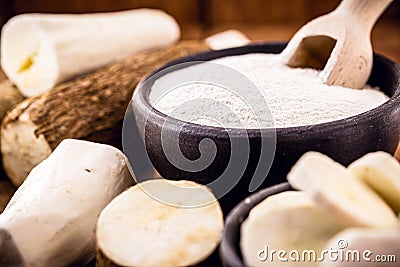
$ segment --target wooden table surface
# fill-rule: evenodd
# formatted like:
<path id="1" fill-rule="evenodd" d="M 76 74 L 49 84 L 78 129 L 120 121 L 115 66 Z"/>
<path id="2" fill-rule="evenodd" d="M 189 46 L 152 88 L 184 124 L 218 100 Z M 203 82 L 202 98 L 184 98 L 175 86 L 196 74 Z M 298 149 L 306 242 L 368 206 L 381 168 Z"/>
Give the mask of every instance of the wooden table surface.
<path id="1" fill-rule="evenodd" d="M 202 29 L 198 26 L 188 25 L 184 26 L 182 31 L 184 39 L 196 39 L 203 38 L 211 34 L 225 29 L 234 28 L 240 30 L 249 36 L 252 40 L 259 41 L 276 41 L 289 40 L 294 33 L 302 25 L 268 25 L 252 26 L 240 24 L 242 25 L 222 25 L 216 26 L 210 29 Z M 373 31 L 372 38 L 374 50 L 388 57 L 397 62 L 400 62 L 400 29 L 399 25 L 391 23 L 378 23 Z M 0 212 L 2 211 L 12 195 L 15 189 L 10 183 L 0 169 Z M 400 161 L 400 147 L 396 153 L 396 154 Z M 6 77 L 3 75 L 0 70 L 0 81 Z"/>

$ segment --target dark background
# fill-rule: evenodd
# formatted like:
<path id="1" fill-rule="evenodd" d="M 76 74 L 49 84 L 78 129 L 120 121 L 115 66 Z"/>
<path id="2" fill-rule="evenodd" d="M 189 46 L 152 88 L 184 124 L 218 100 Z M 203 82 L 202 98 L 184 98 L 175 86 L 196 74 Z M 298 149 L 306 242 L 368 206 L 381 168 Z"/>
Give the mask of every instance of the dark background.
<path id="1" fill-rule="evenodd" d="M 330 11 L 336 7 L 341 0 L 208 0 L 0 0 L 0 25 L 4 24 L 13 15 L 30 12 L 75 13 L 113 11 L 143 7 L 159 8 L 165 10 L 177 19 L 182 28 L 182 38 L 187 39 L 198 39 L 220 30 L 233 27 L 243 31 L 254 40 L 288 40 L 296 31 L 302 25 L 313 18 Z M 388 56 L 400 63 L 400 1 L 394 0 L 378 23 L 373 33 L 373 42 L 375 50 Z"/>

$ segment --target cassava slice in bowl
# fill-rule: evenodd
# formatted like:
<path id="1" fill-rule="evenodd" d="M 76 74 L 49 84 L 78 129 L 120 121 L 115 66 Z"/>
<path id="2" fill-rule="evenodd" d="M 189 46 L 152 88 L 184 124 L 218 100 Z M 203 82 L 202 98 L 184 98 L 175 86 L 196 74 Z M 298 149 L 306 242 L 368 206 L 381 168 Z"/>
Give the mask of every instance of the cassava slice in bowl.
<path id="1" fill-rule="evenodd" d="M 342 220 L 345 225 L 352 226 L 383 227 L 389 227 L 397 224 L 398 220 L 396 216 L 389 206 L 371 189 L 366 185 L 357 179 L 348 169 L 324 155 L 316 152 L 308 152 L 302 156 L 287 176 L 289 182 L 293 188 L 307 192 L 316 202 L 337 218 Z"/>
<path id="2" fill-rule="evenodd" d="M 357 177 L 382 197 L 386 202 L 398 215 L 400 211 L 400 163 L 391 155 L 384 152 L 376 152 L 368 154 L 352 163 L 349 167 L 349 170 Z"/>
<path id="3" fill-rule="evenodd" d="M 241 233 L 240 244 L 242 253 L 244 260 L 248 266 L 289 266 L 315 266 L 319 263 L 313 260 L 314 256 L 318 258 L 325 245 L 325 244 L 331 237 L 344 228 L 339 221 L 335 219 L 318 206 L 305 192 L 293 191 L 287 191 L 276 195 L 270 196 L 251 210 L 249 216 L 243 223 L 241 227 Z M 312 258 L 308 261 L 289 261 L 289 252 L 296 250 L 301 254 L 305 251 L 314 251 L 316 255 L 308 255 Z M 272 250 L 278 251 L 283 250 L 287 252 L 285 256 L 287 261 L 277 259 L 275 255 L 271 254 Z"/>
<path id="4" fill-rule="evenodd" d="M 221 209 L 212 192 L 204 186 L 188 181 L 168 181 L 160 179 L 143 182 L 133 187 L 123 193 L 113 200 L 102 212 L 98 219 L 96 232 L 97 248 L 97 266 L 101 267 L 118 266 L 157 266 L 193 266 L 202 262 L 213 253 L 220 241 L 223 229 L 223 217 Z"/>

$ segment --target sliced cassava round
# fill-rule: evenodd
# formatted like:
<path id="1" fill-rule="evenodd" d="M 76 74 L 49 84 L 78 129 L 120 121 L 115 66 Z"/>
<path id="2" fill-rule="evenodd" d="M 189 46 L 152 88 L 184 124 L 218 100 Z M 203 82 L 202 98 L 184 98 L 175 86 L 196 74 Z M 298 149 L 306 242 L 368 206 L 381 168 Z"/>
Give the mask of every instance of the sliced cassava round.
<path id="1" fill-rule="evenodd" d="M 269 197 L 251 210 L 249 216 L 242 224 L 241 229 L 240 247 L 246 264 L 253 267 L 262 266 L 317 266 L 317 261 L 313 262 L 314 256 L 319 257 L 320 251 L 324 248 L 326 243 L 329 239 L 344 227 L 322 209 L 304 192 L 296 191 L 289 191 L 274 195 Z M 303 255 L 313 259 L 302 261 L 301 258 L 304 250 L 313 250 L 317 254 Z M 286 260 L 280 260 L 276 252 L 282 250 L 286 251 L 286 254 L 281 256 Z M 292 250 L 295 250 L 300 253 L 296 255 Z"/>
<path id="2" fill-rule="evenodd" d="M 1 65 L 8 78 L 15 83 L 24 96 L 34 96 L 52 88 L 57 84 L 70 79 L 79 74 L 85 73 L 138 52 L 154 48 L 158 48 L 170 45 L 179 39 L 180 35 L 179 26 L 173 18 L 161 10 L 143 9 L 116 12 L 84 14 L 23 14 L 14 17 L 3 26 L 1 37 Z"/>
<path id="3" fill-rule="evenodd" d="M 55 266 L 60 267 L 87 264 L 95 255 L 95 229 L 97 218 L 101 211 L 114 197 L 133 184 L 134 180 L 129 172 L 124 154 L 117 149 L 110 146 L 77 140 L 64 140 L 47 159 L 34 168 L 26 180 L 16 192 L 0 217 L 0 266 L 6 267 L 17 266 L 32 267 Z M 17 262 L 21 262 L 21 265 L 12 265 Z"/>
<path id="4" fill-rule="evenodd" d="M 369 267 L 398 267 L 399 265 L 398 261 L 400 258 L 400 229 L 396 228 L 348 228 L 335 235 L 328 243 L 325 249 L 327 250 L 332 249 L 338 252 L 333 260 L 326 257 L 324 262 L 321 263 L 321 267 Z"/>
<path id="5" fill-rule="evenodd" d="M 207 187 L 188 181 L 167 181 L 163 179 L 145 181 L 124 192 L 116 198 L 102 211 L 97 223 L 96 236 L 98 253 L 97 258 L 97 266 L 101 267 L 120 266 L 128 267 L 135 266 L 159 267 L 190 266 L 201 262 L 211 255 L 220 242 L 223 229 L 223 215 L 218 202 L 215 197 Z M 185 205 L 199 201 L 205 205 L 191 207 Z M 183 191 L 172 189 L 171 186 L 185 189 Z"/>
<path id="6" fill-rule="evenodd" d="M 295 188 L 307 192 L 315 201 L 329 212 L 349 226 L 360 226 L 381 227 L 392 226 L 398 223 L 396 216 L 389 206 L 371 189 L 354 176 L 348 169 L 324 155 L 316 152 L 308 152 L 300 158 L 287 176 L 289 183 Z"/>
<path id="7" fill-rule="evenodd" d="M 377 152 L 368 154 L 352 163 L 348 168 L 355 176 L 365 183 L 383 198 L 392 208 L 397 214 L 400 212 L 400 163 L 391 155 L 385 152 Z"/>

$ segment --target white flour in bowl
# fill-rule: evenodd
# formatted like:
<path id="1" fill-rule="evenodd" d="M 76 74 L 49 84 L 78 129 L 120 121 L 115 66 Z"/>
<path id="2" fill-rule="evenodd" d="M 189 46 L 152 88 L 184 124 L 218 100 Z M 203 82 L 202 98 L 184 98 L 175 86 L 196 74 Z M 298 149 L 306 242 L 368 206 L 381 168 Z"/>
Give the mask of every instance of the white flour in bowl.
<path id="1" fill-rule="evenodd" d="M 323 84 L 318 75 L 319 70 L 309 69 L 290 68 L 284 65 L 278 54 L 247 54 L 216 59 L 210 62 L 224 65 L 238 71 L 247 77 L 258 89 L 262 94 L 264 99 L 248 88 L 240 88 L 239 96 L 212 84 L 187 84 L 167 92 L 159 92 L 164 80 L 174 81 L 174 75 L 179 74 L 180 70 L 167 74 L 155 82 L 150 93 L 150 102 L 157 109 L 163 113 L 181 120 L 211 126 L 220 126 L 234 128 L 258 128 L 262 125 L 271 125 L 269 113 L 265 114 L 265 103 L 268 104 L 276 128 L 310 125 L 338 120 L 362 113 L 380 105 L 390 98 L 377 89 L 367 86 L 361 90 L 346 88 L 338 86 L 330 86 Z M 238 117 L 240 122 L 231 113 L 212 104 L 214 101 L 225 105 Z M 179 109 L 179 107 L 190 100 L 190 108 Z M 251 108 L 243 100 L 243 96 L 251 102 Z M 199 65 L 186 68 L 194 71 Z M 209 99 L 213 101 L 194 101 L 197 99 Z"/>

